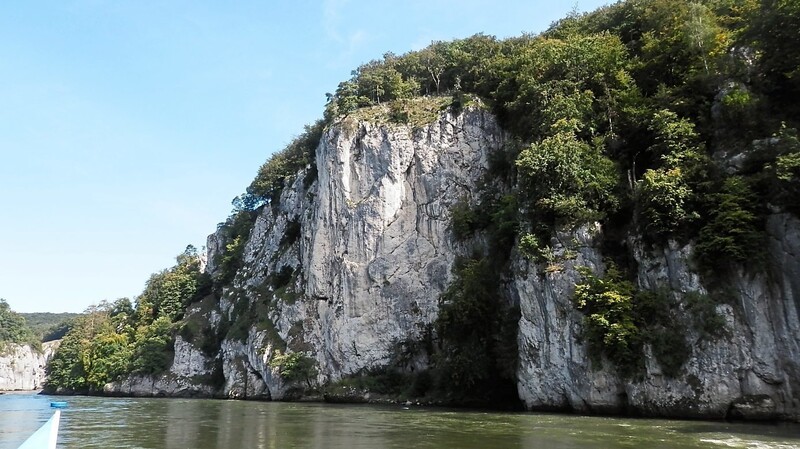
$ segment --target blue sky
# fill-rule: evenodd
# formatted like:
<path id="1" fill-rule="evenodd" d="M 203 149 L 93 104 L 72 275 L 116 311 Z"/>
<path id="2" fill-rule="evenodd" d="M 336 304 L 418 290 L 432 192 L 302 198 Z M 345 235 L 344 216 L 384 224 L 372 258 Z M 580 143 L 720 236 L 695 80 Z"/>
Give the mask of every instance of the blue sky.
<path id="1" fill-rule="evenodd" d="M 426 46 L 433 40 L 450 40 L 481 32 L 502 37 L 540 31 L 571 10 L 594 10 L 606 1 L 584 0 L 577 2 L 530 1 L 408 0 L 402 2 L 348 0 L 219 2 L 213 1 L 10 0 L 0 3 L 0 294 L 16 311 L 78 312 L 102 300 L 137 296 L 150 274 L 170 266 L 188 243 L 202 248 L 206 237 L 230 213 L 230 200 L 245 189 L 262 163 L 322 113 L 326 96 L 356 67 L 389 51 L 399 54 Z"/>

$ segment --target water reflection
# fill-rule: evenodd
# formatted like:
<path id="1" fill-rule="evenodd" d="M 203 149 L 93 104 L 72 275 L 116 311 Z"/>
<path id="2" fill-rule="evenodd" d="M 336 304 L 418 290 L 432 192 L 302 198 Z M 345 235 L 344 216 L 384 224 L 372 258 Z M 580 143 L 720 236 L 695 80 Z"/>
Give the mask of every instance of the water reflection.
<path id="1" fill-rule="evenodd" d="M 493 413 L 421 409 L 417 408 L 288 403 L 167 399 L 128 399 L 73 397 L 68 399 L 70 407 L 63 412 L 59 448 L 158 448 L 177 449 L 246 448 L 269 449 L 302 448 L 335 449 L 456 448 L 561 449 L 584 448 L 698 448 L 717 447 L 800 448 L 800 425 L 759 425 L 688 421 L 642 420 L 521 413 Z M 50 416 L 49 398 L 35 395 L 0 396 L 0 449 L 13 449 Z"/>

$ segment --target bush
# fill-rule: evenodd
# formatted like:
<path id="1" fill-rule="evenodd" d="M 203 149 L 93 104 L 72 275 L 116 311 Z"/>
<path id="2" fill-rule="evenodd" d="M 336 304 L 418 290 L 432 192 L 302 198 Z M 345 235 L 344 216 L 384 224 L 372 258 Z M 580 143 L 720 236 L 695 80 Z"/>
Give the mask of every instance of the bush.
<path id="1" fill-rule="evenodd" d="M 260 168 L 256 177 L 247 188 L 243 205 L 247 210 L 252 210 L 261 205 L 277 199 L 288 179 L 294 176 L 301 170 L 314 161 L 316 148 L 319 144 L 326 124 L 324 120 L 319 120 L 312 125 L 306 125 L 303 133 L 292 141 L 282 150 L 273 154 Z"/>
<path id="2" fill-rule="evenodd" d="M 692 318 L 694 328 L 699 331 L 701 338 L 714 340 L 727 335 L 728 331 L 726 324 L 725 318 L 717 312 L 717 303 L 712 296 L 693 292 L 685 296 L 686 309 Z"/>
<path id="3" fill-rule="evenodd" d="M 133 347 L 133 351 L 131 363 L 132 372 L 146 374 L 156 374 L 164 372 L 168 369 L 172 359 L 173 343 L 173 329 L 172 324 L 168 318 L 162 316 L 157 319 L 150 325 L 144 326 L 137 330 L 136 337 Z"/>
<path id="4" fill-rule="evenodd" d="M 311 379 L 317 376 L 316 360 L 301 352 L 283 353 L 277 349 L 270 361 L 270 367 L 278 370 L 281 377 L 288 382 L 297 382 L 304 381 L 309 389 L 312 387 Z"/>
<path id="5" fill-rule="evenodd" d="M 461 200 L 453 205 L 451 209 L 451 218 L 453 233 L 457 240 L 462 241 L 472 236 L 479 226 L 479 220 L 476 211 L 469 204 L 466 200 Z"/>
<path id="6" fill-rule="evenodd" d="M 577 309 L 584 313 L 584 328 L 583 337 L 588 344 L 590 353 L 603 354 L 612 362 L 623 375 L 629 376 L 641 370 L 642 335 L 634 319 L 634 287 L 630 282 L 623 280 L 621 274 L 614 265 L 609 265 L 605 277 L 599 278 L 586 269 L 580 270 L 585 280 L 576 286 L 573 301 Z"/>
<path id="7" fill-rule="evenodd" d="M 688 204 L 693 194 L 686 181 L 680 168 L 673 168 L 669 169 L 651 169 L 646 171 L 636 187 L 637 202 L 644 232 L 658 239 L 663 239 L 671 235 L 684 226 L 685 226 L 698 217 L 690 211 Z"/>
<path id="8" fill-rule="evenodd" d="M 5 300 L 0 298 L 0 353 L 3 350 L 6 343 L 25 344 L 37 345 L 39 341 L 27 325 L 24 317 L 13 311 Z"/>

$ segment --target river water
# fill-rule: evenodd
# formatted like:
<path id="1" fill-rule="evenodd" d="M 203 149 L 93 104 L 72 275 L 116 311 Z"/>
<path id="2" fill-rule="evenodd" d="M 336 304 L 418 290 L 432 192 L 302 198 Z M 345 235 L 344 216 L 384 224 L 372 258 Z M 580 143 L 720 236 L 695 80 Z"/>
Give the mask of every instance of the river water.
<path id="1" fill-rule="evenodd" d="M 173 449 L 241 448 L 278 449 L 301 448 L 339 449 L 430 448 L 509 448 L 571 449 L 576 448 L 759 448 L 800 448 L 800 424 L 750 424 L 715 422 L 612 418 L 530 413 L 506 413 L 423 408 L 415 407 L 255 402 L 190 399 L 142 399 L 77 397 L 57 398 L 29 393 L 0 395 L 0 449 L 14 449 L 31 433 L 52 415 L 50 400 L 67 400 L 70 407 L 63 409 L 58 448 L 168 448 Z"/>

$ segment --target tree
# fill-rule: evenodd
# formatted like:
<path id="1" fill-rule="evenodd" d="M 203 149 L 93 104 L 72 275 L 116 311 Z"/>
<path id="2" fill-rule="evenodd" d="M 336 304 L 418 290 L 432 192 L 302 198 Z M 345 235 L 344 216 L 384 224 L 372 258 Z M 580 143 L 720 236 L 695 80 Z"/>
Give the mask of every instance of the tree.
<path id="1" fill-rule="evenodd" d="M 27 344 L 36 344 L 38 341 L 26 324 L 24 317 L 11 310 L 5 299 L 0 298 L 0 349 L 1 351 L 6 343 Z"/>
<path id="2" fill-rule="evenodd" d="M 180 255 L 176 259 L 176 265 L 169 269 L 153 274 L 147 282 L 144 290 L 138 299 L 138 308 L 139 320 L 146 324 L 162 316 L 166 317 L 172 322 L 176 321 L 182 317 L 186 305 L 192 302 L 198 290 L 199 279 L 201 275 L 199 258 L 194 247 L 190 246 Z"/>
<path id="3" fill-rule="evenodd" d="M 46 388 L 51 391 L 61 389 L 76 392 L 88 392 L 101 390 L 106 383 L 129 371 L 130 352 L 128 336 L 117 334 L 110 321 L 109 308 L 92 306 L 83 315 L 75 319 L 71 328 L 64 337 L 61 344 L 47 367 L 48 378 Z"/>
<path id="4" fill-rule="evenodd" d="M 593 147 L 577 139 L 574 133 L 561 131 L 532 145 L 521 152 L 517 161 L 522 187 L 527 193 L 531 203 L 540 209 L 536 214 L 552 223 L 563 226 L 573 226 L 602 217 L 603 212 L 614 208 L 617 200 L 612 192 L 617 183 L 617 173 L 614 163 L 602 154 L 597 147 Z"/>
<path id="5" fill-rule="evenodd" d="M 756 199 L 747 182 L 741 177 L 733 176 L 724 180 L 720 191 L 709 195 L 706 200 L 707 223 L 700 229 L 696 251 L 696 257 L 705 268 L 712 270 L 723 268 L 732 263 L 757 262 L 763 253 L 764 245 L 764 233 L 756 211 Z"/>
<path id="6" fill-rule="evenodd" d="M 155 374 L 163 372 L 167 370 L 172 357 L 171 353 L 174 333 L 172 324 L 166 316 L 162 316 L 153 321 L 150 325 L 142 326 L 137 330 L 136 339 L 133 345 L 131 365 L 132 372 L 147 374 Z"/>
<path id="7" fill-rule="evenodd" d="M 794 0 L 764 0 L 756 14 L 752 18 L 746 37 L 759 51 L 759 64 L 768 84 L 768 89 L 775 91 L 778 100 L 785 100 L 793 97 L 784 94 L 797 93 L 800 88 L 800 36 L 797 32 L 800 27 L 800 4 Z"/>
<path id="8" fill-rule="evenodd" d="M 641 180 L 636 183 L 637 208 L 641 224 L 648 235 L 657 239 L 666 238 L 687 227 L 701 216 L 696 209 L 699 191 L 699 184 L 707 178 L 705 171 L 709 163 L 704 154 L 704 150 L 694 126 L 689 120 L 680 118 L 673 111 L 661 110 L 654 114 L 649 130 L 654 134 L 653 144 L 647 149 L 650 157 L 656 161 L 657 167 L 646 170 Z"/>
<path id="9" fill-rule="evenodd" d="M 582 270 L 584 281 L 576 285 L 573 302 L 578 310 L 584 313 L 583 326 L 583 338 L 588 342 L 590 351 L 606 355 L 624 374 L 629 375 L 635 370 L 641 355 L 641 338 L 640 331 L 634 320 L 634 286 L 623 278 L 621 273 L 615 266 L 611 265 L 607 268 L 605 277 L 596 276 L 586 269 Z"/>

